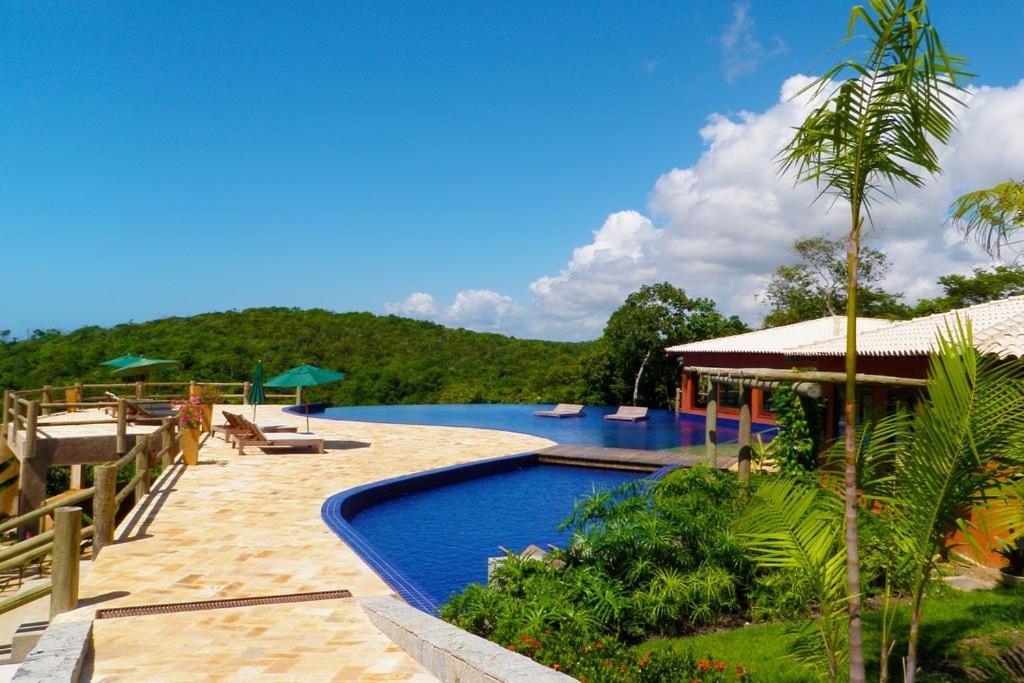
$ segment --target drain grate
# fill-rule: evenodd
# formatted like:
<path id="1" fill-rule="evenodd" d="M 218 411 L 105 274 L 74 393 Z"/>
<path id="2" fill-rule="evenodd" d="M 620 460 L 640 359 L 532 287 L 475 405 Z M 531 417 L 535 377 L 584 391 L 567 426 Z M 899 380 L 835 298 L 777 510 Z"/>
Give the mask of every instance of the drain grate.
<path id="1" fill-rule="evenodd" d="M 94 619 L 103 619 L 198 611 L 240 607 L 349 598 L 353 597 L 349 590 L 325 591 L 256 597 L 206 600 L 202 601 L 135 606 L 131 607 L 98 609 Z"/>

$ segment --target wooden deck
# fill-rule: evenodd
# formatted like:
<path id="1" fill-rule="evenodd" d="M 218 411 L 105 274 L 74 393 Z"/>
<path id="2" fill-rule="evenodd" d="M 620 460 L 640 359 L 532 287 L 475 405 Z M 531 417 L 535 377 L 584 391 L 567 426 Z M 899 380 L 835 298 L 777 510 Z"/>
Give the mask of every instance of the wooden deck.
<path id="1" fill-rule="evenodd" d="M 682 450 L 665 450 L 659 451 L 598 447 L 557 445 L 536 452 L 540 461 L 568 465 L 609 468 L 652 472 L 669 465 L 689 467 L 705 461 L 704 447 Z M 717 458 L 717 466 L 721 469 L 734 469 L 737 464 L 736 454 L 725 454 L 720 451 Z"/>

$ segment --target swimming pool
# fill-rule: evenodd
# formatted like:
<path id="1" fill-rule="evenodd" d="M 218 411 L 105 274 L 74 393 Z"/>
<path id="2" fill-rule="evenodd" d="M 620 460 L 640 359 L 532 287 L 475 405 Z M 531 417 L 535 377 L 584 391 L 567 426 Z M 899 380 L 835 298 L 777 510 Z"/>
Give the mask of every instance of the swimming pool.
<path id="1" fill-rule="evenodd" d="M 587 407 L 583 418 L 555 418 L 534 416 L 535 410 L 549 409 L 551 405 L 507 404 L 448 404 L 444 405 L 408 405 L 386 406 L 332 407 L 316 413 L 317 417 L 370 422 L 488 428 L 529 434 L 546 438 L 562 444 L 656 450 L 681 446 L 698 445 L 704 442 L 704 417 L 681 414 L 667 410 L 651 410 L 648 421 L 634 423 L 604 420 L 604 416 L 616 410 L 610 407 Z M 719 418 L 717 427 L 719 443 L 737 440 L 737 424 L 735 420 Z M 754 425 L 755 432 L 773 428 L 768 426 Z"/>
<path id="2" fill-rule="evenodd" d="M 571 513 L 576 499 L 597 489 L 612 488 L 641 478 L 644 473 L 537 463 L 536 455 L 493 459 L 394 479 L 346 491 L 325 502 L 322 515 L 329 526 L 364 558 L 384 580 L 411 604 L 427 612 L 434 612 L 453 594 L 473 582 L 486 583 L 488 558 L 501 555 L 498 545 L 518 552 L 531 543 L 545 549 L 548 544 L 564 546 L 570 535 L 557 531 L 557 524 Z"/>

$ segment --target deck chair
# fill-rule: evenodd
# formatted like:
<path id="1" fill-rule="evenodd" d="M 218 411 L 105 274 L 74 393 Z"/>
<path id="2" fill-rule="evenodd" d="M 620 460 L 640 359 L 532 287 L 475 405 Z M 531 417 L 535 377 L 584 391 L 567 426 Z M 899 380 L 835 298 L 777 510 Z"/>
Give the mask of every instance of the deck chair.
<path id="1" fill-rule="evenodd" d="M 620 406 L 617 412 L 613 414 L 606 415 L 604 419 L 608 420 L 629 421 L 634 422 L 648 419 L 648 407 Z"/>
<path id="2" fill-rule="evenodd" d="M 557 404 L 553 410 L 543 410 L 534 412 L 535 416 L 562 418 L 575 417 L 582 417 L 584 414 L 584 406 L 579 404 Z"/>
<path id="3" fill-rule="evenodd" d="M 240 455 L 244 455 L 244 448 L 249 445 L 263 448 L 274 447 L 315 447 L 318 454 L 324 453 L 324 440 L 320 435 L 304 433 L 285 433 L 265 432 L 257 425 L 243 417 L 238 416 L 247 429 L 246 434 L 239 434 L 234 437 Z"/>
<path id="4" fill-rule="evenodd" d="M 178 411 L 170 406 L 172 405 L 167 402 L 143 402 L 133 399 L 124 398 L 126 407 L 127 417 L 136 419 L 149 420 L 161 420 L 166 417 L 174 417 L 178 415 Z M 111 392 L 105 392 L 106 396 L 112 400 L 117 401 L 123 398 Z"/>
<path id="5" fill-rule="evenodd" d="M 226 411 L 221 411 L 226 421 L 225 424 L 212 426 L 212 433 L 215 435 L 220 434 L 224 441 L 230 442 L 235 435 L 244 434 L 248 434 L 250 430 L 244 423 L 240 415 Z M 293 432 L 298 432 L 298 427 L 277 423 L 257 423 L 257 427 L 264 432 L 281 433 Z"/>

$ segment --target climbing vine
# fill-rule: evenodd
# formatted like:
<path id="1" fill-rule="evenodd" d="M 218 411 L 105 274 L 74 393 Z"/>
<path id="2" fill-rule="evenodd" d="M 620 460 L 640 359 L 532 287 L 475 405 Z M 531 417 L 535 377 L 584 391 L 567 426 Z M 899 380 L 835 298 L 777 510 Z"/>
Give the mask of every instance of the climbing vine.
<path id="1" fill-rule="evenodd" d="M 779 384 L 772 394 L 772 409 L 775 414 L 779 432 L 774 441 L 773 456 L 781 471 L 792 474 L 799 474 L 815 469 L 817 462 L 818 425 L 820 410 L 820 401 L 802 398 L 795 392 L 790 383 Z"/>

